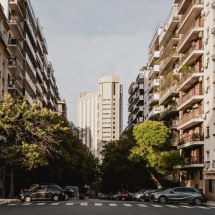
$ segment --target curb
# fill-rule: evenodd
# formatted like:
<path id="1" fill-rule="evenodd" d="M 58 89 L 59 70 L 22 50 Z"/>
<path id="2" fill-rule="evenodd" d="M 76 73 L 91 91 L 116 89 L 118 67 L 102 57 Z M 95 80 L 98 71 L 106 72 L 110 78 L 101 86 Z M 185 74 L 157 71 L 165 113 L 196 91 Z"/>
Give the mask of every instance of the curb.
<path id="1" fill-rule="evenodd" d="M 1 204 L 5 204 L 16 203 L 20 201 L 21 200 L 15 199 L 3 199 L 1 200 L 0 198 L 0 206 Z"/>

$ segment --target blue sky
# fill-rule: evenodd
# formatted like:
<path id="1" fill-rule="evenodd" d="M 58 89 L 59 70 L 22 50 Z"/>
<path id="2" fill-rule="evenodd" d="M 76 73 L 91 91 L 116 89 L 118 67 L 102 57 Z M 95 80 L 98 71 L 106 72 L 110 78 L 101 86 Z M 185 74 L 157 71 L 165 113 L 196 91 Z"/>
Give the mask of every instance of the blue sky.
<path id="1" fill-rule="evenodd" d="M 172 0 L 52 0 L 48 1 L 40 0 L 31 0 L 36 16 L 39 17 L 48 44 L 49 52 L 48 58 L 52 63 L 55 70 L 55 76 L 57 80 L 57 84 L 62 98 L 66 99 L 68 107 L 68 118 L 76 124 L 77 120 L 77 101 L 80 93 L 87 91 L 91 92 L 97 90 L 98 83 L 98 79 L 103 76 L 113 74 L 119 76 L 124 87 L 124 118 L 124 128 L 126 125 L 128 113 L 127 109 L 128 89 L 130 83 L 135 80 L 141 67 L 146 64 L 149 43 L 156 26 L 164 23 L 170 11 L 172 4 Z"/>

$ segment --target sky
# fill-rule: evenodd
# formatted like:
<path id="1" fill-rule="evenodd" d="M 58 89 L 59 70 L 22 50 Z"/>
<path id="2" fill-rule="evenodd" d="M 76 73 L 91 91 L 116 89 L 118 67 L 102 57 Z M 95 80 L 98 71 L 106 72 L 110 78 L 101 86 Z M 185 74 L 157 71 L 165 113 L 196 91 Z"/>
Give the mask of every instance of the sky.
<path id="1" fill-rule="evenodd" d="M 103 76 L 112 75 L 120 76 L 120 81 L 124 88 L 123 105 L 123 124 L 125 129 L 127 124 L 128 112 L 128 89 L 131 82 L 135 81 L 138 74 L 142 66 L 146 64 L 148 57 L 148 48 L 154 31 L 157 25 L 162 26 L 166 20 L 170 12 L 172 4 L 172 0 L 31 0 L 36 15 L 39 19 L 48 45 L 48 60 L 51 61 L 55 71 L 55 75 L 61 98 L 66 100 L 68 111 L 68 119 L 77 125 L 77 103 L 79 95 L 84 92 L 90 92 L 97 91 L 98 87 L 98 79 Z"/>

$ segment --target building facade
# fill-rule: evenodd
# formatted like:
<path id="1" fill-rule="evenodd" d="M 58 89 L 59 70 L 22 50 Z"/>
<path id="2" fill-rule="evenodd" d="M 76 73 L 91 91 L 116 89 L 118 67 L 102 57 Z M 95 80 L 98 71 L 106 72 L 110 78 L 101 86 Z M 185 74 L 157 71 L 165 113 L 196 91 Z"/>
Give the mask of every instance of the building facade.
<path id="1" fill-rule="evenodd" d="M 99 79 L 99 86 L 97 92 L 89 93 L 84 93 L 80 95 L 78 102 L 78 126 L 80 130 L 80 134 L 84 144 L 86 144 L 96 157 L 101 158 L 101 152 L 104 145 L 105 144 L 110 141 L 118 140 L 122 130 L 122 88 L 119 78 L 115 76 L 106 76 Z"/>
<path id="2" fill-rule="evenodd" d="M 135 125 L 139 123 L 143 122 L 144 112 L 144 73 L 142 70 L 138 75 L 136 81 L 137 82 L 132 82 L 130 86 L 128 91 L 129 95 L 128 104 L 128 110 L 129 114 L 128 119 L 128 128 L 132 128 Z"/>
<path id="3" fill-rule="evenodd" d="M 149 57 L 144 76 L 144 120 L 148 119 L 162 121 L 173 131 L 174 137 L 172 141 L 173 146 L 179 150 L 185 161 L 185 164 L 177 167 L 180 173 L 180 181 L 183 186 L 189 186 L 198 188 L 204 191 L 210 200 L 215 200 L 215 133 L 214 135 L 215 125 L 214 121 L 215 113 L 215 78 L 214 74 L 215 70 L 215 51 L 214 47 L 215 43 L 215 2 L 211 0 L 174 0 L 173 7 L 163 27 L 157 27 L 149 48 Z"/>

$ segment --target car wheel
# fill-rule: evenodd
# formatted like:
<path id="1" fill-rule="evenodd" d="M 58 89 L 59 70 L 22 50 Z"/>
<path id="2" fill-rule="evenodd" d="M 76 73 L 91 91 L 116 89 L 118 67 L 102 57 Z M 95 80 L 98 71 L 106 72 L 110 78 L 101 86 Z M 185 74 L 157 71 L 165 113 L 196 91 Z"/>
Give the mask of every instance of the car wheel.
<path id="1" fill-rule="evenodd" d="M 69 200 L 69 195 L 65 194 L 65 199 L 66 201 Z"/>
<path id="2" fill-rule="evenodd" d="M 24 198 L 25 202 L 31 202 L 31 197 L 29 196 L 27 196 Z"/>
<path id="3" fill-rule="evenodd" d="M 58 195 L 54 195 L 53 198 L 54 201 L 59 201 L 59 196 Z"/>
<path id="4" fill-rule="evenodd" d="M 145 200 L 145 199 L 142 195 L 140 198 L 141 203 L 142 202 L 146 201 Z"/>
<path id="5" fill-rule="evenodd" d="M 165 196 L 161 196 L 161 198 L 160 196 L 158 200 L 159 202 L 159 203 L 163 204 L 167 203 L 167 198 Z"/>
<path id="6" fill-rule="evenodd" d="M 195 204 L 193 205 L 200 206 L 202 204 L 202 200 L 199 198 L 195 198 L 193 202 Z"/>

